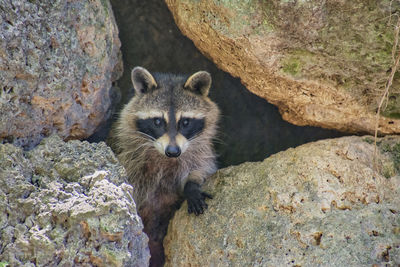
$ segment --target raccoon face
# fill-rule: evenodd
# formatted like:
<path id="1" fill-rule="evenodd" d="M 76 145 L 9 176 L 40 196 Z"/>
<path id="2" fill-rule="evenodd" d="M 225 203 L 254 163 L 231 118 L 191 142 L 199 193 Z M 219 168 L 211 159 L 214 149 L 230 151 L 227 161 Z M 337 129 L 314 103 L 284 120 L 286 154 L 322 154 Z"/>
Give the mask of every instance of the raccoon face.
<path id="1" fill-rule="evenodd" d="M 139 131 L 154 139 L 154 144 L 159 152 L 169 157 L 177 157 L 187 149 L 191 140 L 201 133 L 204 128 L 205 122 L 205 118 L 199 119 L 188 117 L 183 117 L 177 122 L 168 123 L 163 115 L 145 119 L 138 119 L 136 122 L 136 126 Z"/>
<path id="2" fill-rule="evenodd" d="M 159 152 L 168 157 L 178 157 L 186 151 L 194 140 L 201 138 L 204 133 L 207 129 L 208 123 L 212 121 L 212 114 L 216 107 L 207 97 L 211 84 L 211 77 L 209 73 L 203 71 L 195 73 L 186 80 L 185 77 L 165 74 L 155 74 L 155 79 L 145 68 L 137 67 L 132 70 L 132 81 L 135 91 L 134 103 L 135 111 L 135 120 L 134 127 L 136 131 L 142 134 L 152 141 L 153 145 Z"/>

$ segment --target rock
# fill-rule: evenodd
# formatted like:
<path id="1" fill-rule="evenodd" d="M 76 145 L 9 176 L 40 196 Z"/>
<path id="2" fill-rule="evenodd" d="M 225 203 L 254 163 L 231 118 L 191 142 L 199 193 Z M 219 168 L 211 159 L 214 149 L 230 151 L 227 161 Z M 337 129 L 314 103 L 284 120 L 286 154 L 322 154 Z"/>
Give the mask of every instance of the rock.
<path id="1" fill-rule="evenodd" d="M 171 222 L 164 243 L 166 255 L 166 266 L 279 266 L 283 265 L 298 266 L 397 266 L 400 262 L 400 137 L 387 137 L 379 141 L 377 161 L 378 172 L 374 173 L 373 166 L 374 145 L 372 137 L 357 137 L 353 136 L 314 142 L 273 155 L 262 162 L 247 163 L 222 169 L 215 174 L 203 189 L 212 194 L 214 198 L 208 202 L 209 209 L 201 216 L 188 215 L 186 201 Z"/>
<path id="2" fill-rule="evenodd" d="M 277 1 L 207 1 L 185 0 L 165 0 L 174 17 L 176 23 L 184 35 L 188 36 L 201 51 L 208 56 L 222 69 L 241 79 L 248 89 L 278 107 L 284 119 L 296 125 L 305 125 L 318 126 L 342 131 L 372 133 L 375 128 L 375 113 L 392 65 L 392 48 L 394 41 L 394 27 L 398 18 L 391 15 L 400 13 L 400 2 L 387 0 L 372 1 Z M 379 130 L 385 134 L 400 133 L 400 80 L 398 74 L 392 86 L 387 108 L 380 121 Z"/>
<path id="3" fill-rule="evenodd" d="M 110 99 L 109 95 L 113 83 L 122 73 L 122 65 L 118 32 L 111 8 L 108 0 L 78 1 L 57 0 L 33 1 L 16 0 L 10 1 L 0 0 L 0 141 L 6 141 L 29 148 L 37 144 L 44 137 L 56 131 L 63 139 L 74 139 L 85 138 L 92 134 L 96 128 L 109 114 Z"/>
<path id="4" fill-rule="evenodd" d="M 90 144 L 88 142 L 72 141 L 65 143 L 55 135 L 43 140 L 34 150 L 27 152 L 10 144 L 0 145 L 0 262 L 5 262 L 12 266 L 147 266 L 150 257 L 147 245 L 148 239 L 142 230 L 143 226 L 141 220 L 136 212 L 136 207 L 132 197 L 132 187 L 125 183 L 126 174 L 111 151 L 104 143 Z"/>

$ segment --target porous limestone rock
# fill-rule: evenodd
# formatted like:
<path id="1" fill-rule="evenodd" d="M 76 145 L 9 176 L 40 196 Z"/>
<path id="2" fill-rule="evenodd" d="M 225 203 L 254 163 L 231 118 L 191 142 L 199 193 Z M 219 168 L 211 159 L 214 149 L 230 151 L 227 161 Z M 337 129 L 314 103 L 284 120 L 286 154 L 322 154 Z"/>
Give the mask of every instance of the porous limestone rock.
<path id="1" fill-rule="evenodd" d="M 150 256 L 147 245 L 148 239 L 142 230 L 143 226 L 141 220 L 136 212 L 136 207 L 132 197 L 132 187 L 125 183 L 126 174 L 109 148 L 103 143 L 91 144 L 87 142 L 73 141 L 66 143 L 56 136 L 44 139 L 34 150 L 27 152 L 10 144 L 0 145 L 0 262 L 9 264 L 9 266 L 147 266 Z"/>
<path id="2" fill-rule="evenodd" d="M 400 136 L 380 139 L 376 160 L 377 172 L 373 170 L 374 160 L 373 137 L 347 137 L 325 140 L 307 144 L 275 154 L 262 162 L 246 163 L 219 170 L 203 188 L 215 197 L 208 201 L 208 210 L 200 216 L 188 215 L 185 202 L 171 222 L 164 243 L 166 255 L 166 266 L 396 266 L 400 263 Z"/>
<path id="3" fill-rule="evenodd" d="M 373 132 L 375 128 L 375 114 L 393 63 L 392 47 L 395 42 L 395 28 L 400 11 L 400 2 L 388 0 L 371 1 L 355 0 L 357 1 L 317 0 L 304 1 L 278 0 L 269 1 L 215 0 L 208 1 L 186 0 L 165 0 L 174 17 L 176 23 L 184 35 L 190 38 L 199 49 L 208 56 L 222 69 L 241 79 L 250 91 L 264 98 L 278 107 L 284 119 L 296 125 L 308 125 L 353 132 Z M 387 107 L 380 121 L 379 129 L 383 134 L 400 133 L 400 76 L 395 74 L 395 79 L 390 91 Z"/>
<path id="4" fill-rule="evenodd" d="M 53 0 L 36 1 L 16 0 L 0 0 L 0 141 L 6 141 L 29 148 L 34 146 L 44 137 L 56 131 L 63 139 L 79 139 L 89 137 L 102 121 L 109 115 L 111 85 L 122 73 L 122 64 L 117 26 L 108 0 L 83 1 Z"/>

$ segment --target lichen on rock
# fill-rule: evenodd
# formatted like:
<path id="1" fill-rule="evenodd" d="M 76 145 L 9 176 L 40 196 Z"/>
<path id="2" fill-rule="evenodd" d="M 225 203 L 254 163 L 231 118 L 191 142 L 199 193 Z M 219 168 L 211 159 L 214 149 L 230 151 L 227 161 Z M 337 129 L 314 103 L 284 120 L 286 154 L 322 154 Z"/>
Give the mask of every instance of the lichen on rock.
<path id="1" fill-rule="evenodd" d="M 10 144 L 0 145 L 0 262 L 6 262 L 12 266 L 143 266 L 147 265 L 150 257 L 147 245 L 148 239 L 142 230 L 143 226 L 141 220 L 137 214 L 132 194 L 133 188 L 125 182 L 126 176 L 125 170 L 119 164 L 111 150 L 104 143 L 94 144 L 77 141 L 63 142 L 57 135 L 43 140 L 34 150 L 27 152 Z"/>
<path id="2" fill-rule="evenodd" d="M 396 150 L 400 143 L 400 137 L 393 136 L 380 139 L 376 161 L 378 170 L 374 170 L 374 146 L 372 137 L 357 137 L 353 136 L 320 141 L 311 143 L 273 155 L 262 162 L 246 163 L 219 170 L 203 188 L 215 197 L 208 202 L 209 209 L 199 217 L 188 215 L 185 203 L 176 214 L 170 225 L 164 243 L 166 251 L 166 266 L 279 266 L 283 265 L 298 266 L 367 266 L 380 265 L 397 266 L 400 261 L 400 171 L 395 167 L 399 156 Z"/>

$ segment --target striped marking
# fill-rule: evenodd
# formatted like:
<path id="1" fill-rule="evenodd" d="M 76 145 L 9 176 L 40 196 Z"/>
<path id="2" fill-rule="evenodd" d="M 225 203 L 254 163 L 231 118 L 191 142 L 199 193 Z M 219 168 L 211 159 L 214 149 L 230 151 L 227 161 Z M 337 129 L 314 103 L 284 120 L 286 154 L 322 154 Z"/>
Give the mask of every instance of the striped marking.
<path id="1" fill-rule="evenodd" d="M 168 118 L 167 113 L 166 111 L 154 110 L 149 110 L 147 111 L 139 111 L 135 113 L 136 117 L 139 119 L 159 118 L 164 118 L 168 124 Z"/>

